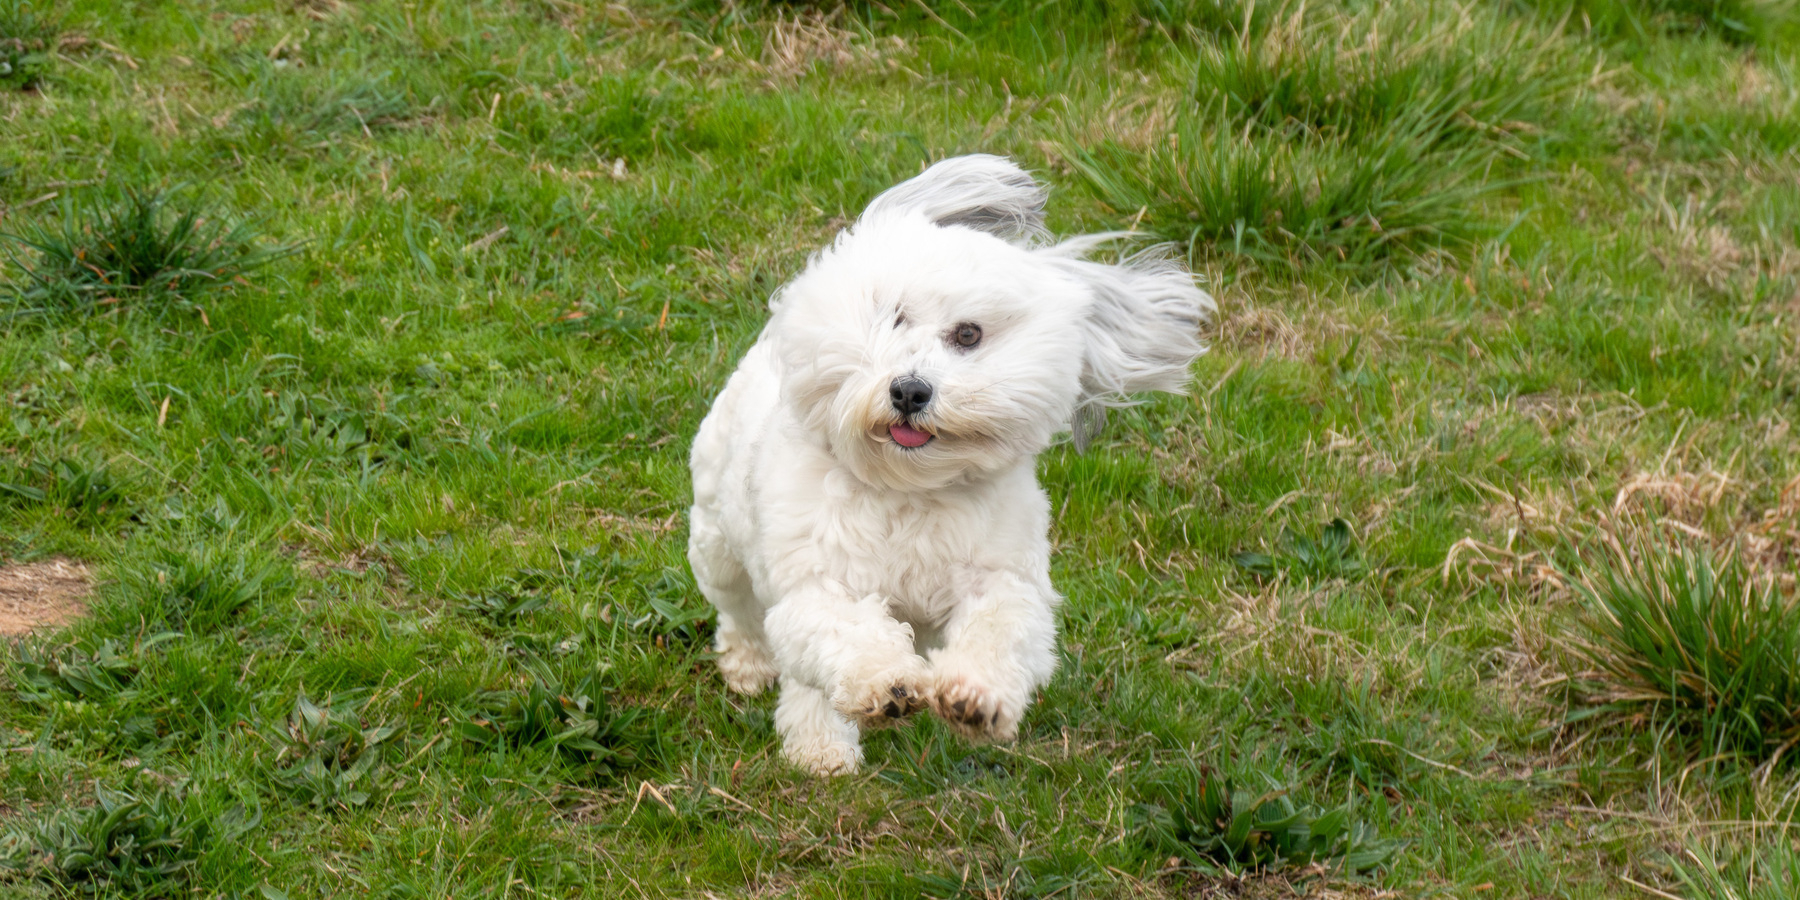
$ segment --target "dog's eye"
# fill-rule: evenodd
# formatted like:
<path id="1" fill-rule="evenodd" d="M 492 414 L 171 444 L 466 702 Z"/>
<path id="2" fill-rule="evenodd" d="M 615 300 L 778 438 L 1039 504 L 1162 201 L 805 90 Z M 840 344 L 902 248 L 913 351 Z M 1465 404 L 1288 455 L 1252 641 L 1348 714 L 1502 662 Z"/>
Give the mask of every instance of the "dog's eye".
<path id="1" fill-rule="evenodd" d="M 980 327 L 972 323 L 962 323 L 957 326 L 952 336 L 956 344 L 963 348 L 972 348 L 978 345 L 982 338 L 982 331 Z"/>

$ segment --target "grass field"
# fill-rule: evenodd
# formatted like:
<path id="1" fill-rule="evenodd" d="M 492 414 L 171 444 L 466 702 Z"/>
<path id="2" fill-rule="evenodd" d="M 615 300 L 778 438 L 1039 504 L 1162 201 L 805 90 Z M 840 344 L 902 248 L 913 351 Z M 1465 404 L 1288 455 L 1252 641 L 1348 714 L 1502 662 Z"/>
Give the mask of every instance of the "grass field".
<path id="1" fill-rule="evenodd" d="M 1794 577 L 1800 528 L 1800 7 L 1783 0 L 1309 0 L 932 0 L 850 7 L 508 0 L 0 1 L 0 298 L 0 563 L 84 560 L 97 579 L 86 617 L 0 644 L 0 896 L 459 897 L 700 896 L 1664 898 L 1762 900 L 1800 896 L 1800 665 Z M 974 150 L 1010 154 L 1052 184 L 1051 225 L 1061 232 L 1132 228 L 1178 243 L 1221 303 L 1191 394 L 1137 407 L 1084 454 L 1059 446 L 1042 459 L 1065 606 L 1063 666 L 1011 746 L 969 747 L 928 717 L 869 738 L 867 772 L 834 782 L 803 778 L 776 753 L 771 699 L 728 696 L 708 657 L 709 613 L 684 564 L 687 443 L 781 283 L 877 192 L 936 158 Z"/>

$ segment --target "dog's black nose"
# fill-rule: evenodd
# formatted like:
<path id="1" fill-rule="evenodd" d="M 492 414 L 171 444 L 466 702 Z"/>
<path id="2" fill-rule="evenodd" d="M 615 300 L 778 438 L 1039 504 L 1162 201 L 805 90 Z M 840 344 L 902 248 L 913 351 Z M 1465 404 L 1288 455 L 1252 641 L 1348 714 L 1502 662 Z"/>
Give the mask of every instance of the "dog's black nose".
<path id="1" fill-rule="evenodd" d="M 932 397 L 932 389 L 929 383 L 913 375 L 906 375 L 893 380 L 890 385 L 890 396 L 894 409 L 903 415 L 910 416 L 924 409 L 929 403 Z"/>

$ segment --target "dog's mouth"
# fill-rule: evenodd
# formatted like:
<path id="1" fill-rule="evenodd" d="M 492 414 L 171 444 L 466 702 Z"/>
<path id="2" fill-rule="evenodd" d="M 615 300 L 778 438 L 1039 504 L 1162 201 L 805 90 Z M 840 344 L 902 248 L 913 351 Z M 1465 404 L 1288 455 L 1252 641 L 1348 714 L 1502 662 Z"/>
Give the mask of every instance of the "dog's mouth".
<path id="1" fill-rule="evenodd" d="M 923 446 L 933 440 L 935 436 L 928 432 L 901 423 L 889 426 L 889 434 L 897 444 L 910 449 L 915 449 Z"/>
<path id="2" fill-rule="evenodd" d="M 876 431 L 876 438 L 890 440 L 901 447 L 909 450 L 921 448 L 935 439 L 936 434 L 902 422 L 889 425 Z"/>

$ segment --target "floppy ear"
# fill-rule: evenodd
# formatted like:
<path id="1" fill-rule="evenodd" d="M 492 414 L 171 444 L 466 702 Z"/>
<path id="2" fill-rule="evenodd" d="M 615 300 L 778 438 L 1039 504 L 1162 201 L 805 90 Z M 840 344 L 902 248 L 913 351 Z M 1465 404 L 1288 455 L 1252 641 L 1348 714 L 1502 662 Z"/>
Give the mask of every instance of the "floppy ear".
<path id="1" fill-rule="evenodd" d="M 863 221 L 916 211 L 941 226 L 964 226 L 1016 241 L 1044 235 L 1043 208 L 1047 198 L 1046 190 L 1031 175 L 1006 158 L 987 154 L 976 154 L 941 160 L 916 177 L 877 195 L 862 215 Z"/>
<path id="2" fill-rule="evenodd" d="M 1132 395 L 1150 391 L 1183 392 L 1189 379 L 1189 365 L 1206 350 L 1199 333 L 1215 311 L 1214 300 L 1197 286 L 1193 275 L 1168 256 L 1168 247 L 1154 247 L 1112 265 L 1080 259 L 1087 251 L 1119 235 L 1099 235 L 1068 241 L 1046 253 L 1064 257 L 1056 263 L 1089 287 L 1093 300 L 1085 326 L 1087 338 L 1081 380 L 1082 393 L 1071 426 L 1077 450 L 1083 450 L 1104 425 L 1106 408 L 1133 405 Z"/>

